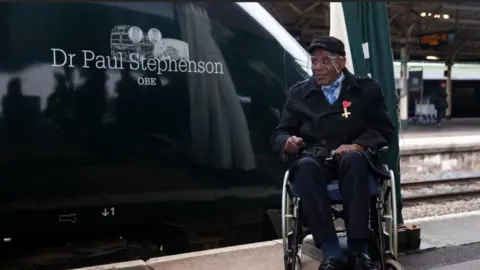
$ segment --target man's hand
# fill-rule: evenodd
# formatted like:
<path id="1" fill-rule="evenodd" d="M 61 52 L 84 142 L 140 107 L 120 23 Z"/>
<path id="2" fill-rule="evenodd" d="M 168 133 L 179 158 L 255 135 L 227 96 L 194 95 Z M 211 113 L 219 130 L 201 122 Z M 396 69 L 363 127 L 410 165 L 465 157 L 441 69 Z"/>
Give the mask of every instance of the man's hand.
<path id="1" fill-rule="evenodd" d="M 341 156 L 345 153 L 351 151 L 363 151 L 364 149 L 365 148 L 357 144 L 343 144 L 345 145 L 341 145 L 335 152 L 336 155 Z"/>
<path id="2" fill-rule="evenodd" d="M 304 144 L 303 139 L 300 138 L 295 136 L 292 136 L 287 139 L 287 140 L 284 147 L 284 151 L 287 153 L 296 153 L 300 150 L 298 149 Z"/>

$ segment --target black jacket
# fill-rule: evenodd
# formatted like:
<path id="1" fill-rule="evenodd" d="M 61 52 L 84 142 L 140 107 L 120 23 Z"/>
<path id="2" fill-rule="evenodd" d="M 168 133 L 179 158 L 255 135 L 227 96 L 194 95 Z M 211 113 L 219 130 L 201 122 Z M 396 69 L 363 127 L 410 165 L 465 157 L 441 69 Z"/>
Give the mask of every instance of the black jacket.
<path id="1" fill-rule="evenodd" d="M 441 109 L 445 109 L 448 107 L 446 98 L 447 96 L 446 89 L 442 87 L 438 87 L 434 89 L 434 92 L 431 100 L 437 110 Z"/>
<path id="2" fill-rule="evenodd" d="M 378 82 L 368 77 L 361 77 L 353 75 L 345 69 L 344 73 L 345 77 L 339 97 L 334 104 L 330 105 L 322 90 L 315 87 L 314 77 L 296 84 L 289 89 L 280 122 L 272 136 L 271 141 L 274 151 L 285 157 L 283 150 L 286 141 L 290 136 L 294 135 L 303 139 L 305 143 L 321 145 L 329 149 L 336 149 L 343 144 L 359 144 L 375 152 L 385 146 L 389 146 L 394 136 L 394 128 L 386 107 L 385 101 Z M 379 162 L 378 157 L 372 155 L 370 151 L 364 151 L 373 170 L 385 176 L 389 176 Z M 351 102 L 347 110 L 351 113 L 347 118 L 343 117 L 343 101 Z"/>

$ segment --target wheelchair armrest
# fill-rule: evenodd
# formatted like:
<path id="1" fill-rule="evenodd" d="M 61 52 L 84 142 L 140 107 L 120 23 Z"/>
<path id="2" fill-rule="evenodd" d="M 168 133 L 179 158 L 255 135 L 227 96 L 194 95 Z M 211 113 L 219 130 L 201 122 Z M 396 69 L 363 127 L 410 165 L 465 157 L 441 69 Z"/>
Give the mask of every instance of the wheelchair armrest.
<path id="1" fill-rule="evenodd" d="M 387 146 L 383 146 L 385 147 L 382 147 L 376 152 L 380 154 L 381 153 L 385 152 L 389 150 L 389 147 Z"/>
<path id="2" fill-rule="evenodd" d="M 368 151 L 372 154 L 377 156 L 384 152 L 388 151 L 389 147 L 387 146 L 383 146 L 385 147 L 382 147 L 379 149 L 375 151 L 375 150 L 369 148 Z"/>

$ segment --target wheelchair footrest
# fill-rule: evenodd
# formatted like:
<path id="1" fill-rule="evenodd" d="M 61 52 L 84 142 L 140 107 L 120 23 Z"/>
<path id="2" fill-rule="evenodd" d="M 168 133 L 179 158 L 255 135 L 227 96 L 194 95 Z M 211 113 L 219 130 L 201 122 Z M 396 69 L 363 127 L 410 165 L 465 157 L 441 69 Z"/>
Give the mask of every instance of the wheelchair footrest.
<path id="1" fill-rule="evenodd" d="M 420 248 L 421 240 L 421 229 L 418 225 L 414 224 L 410 225 L 402 225 L 397 228 L 398 238 L 398 248 L 399 252 L 406 252 L 419 249 Z"/>

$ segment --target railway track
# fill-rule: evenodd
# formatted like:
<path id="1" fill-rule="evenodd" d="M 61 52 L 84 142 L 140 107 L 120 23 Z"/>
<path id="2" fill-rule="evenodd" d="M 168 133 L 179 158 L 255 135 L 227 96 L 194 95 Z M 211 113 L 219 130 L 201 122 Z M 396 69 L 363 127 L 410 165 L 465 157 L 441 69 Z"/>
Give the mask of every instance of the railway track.
<path id="1" fill-rule="evenodd" d="M 429 180 L 422 181 L 408 182 L 401 183 L 402 197 L 403 201 L 407 203 L 413 203 L 433 201 L 450 199 L 461 198 L 467 198 L 480 195 L 480 176 L 474 176 L 476 177 L 453 178 Z"/>

